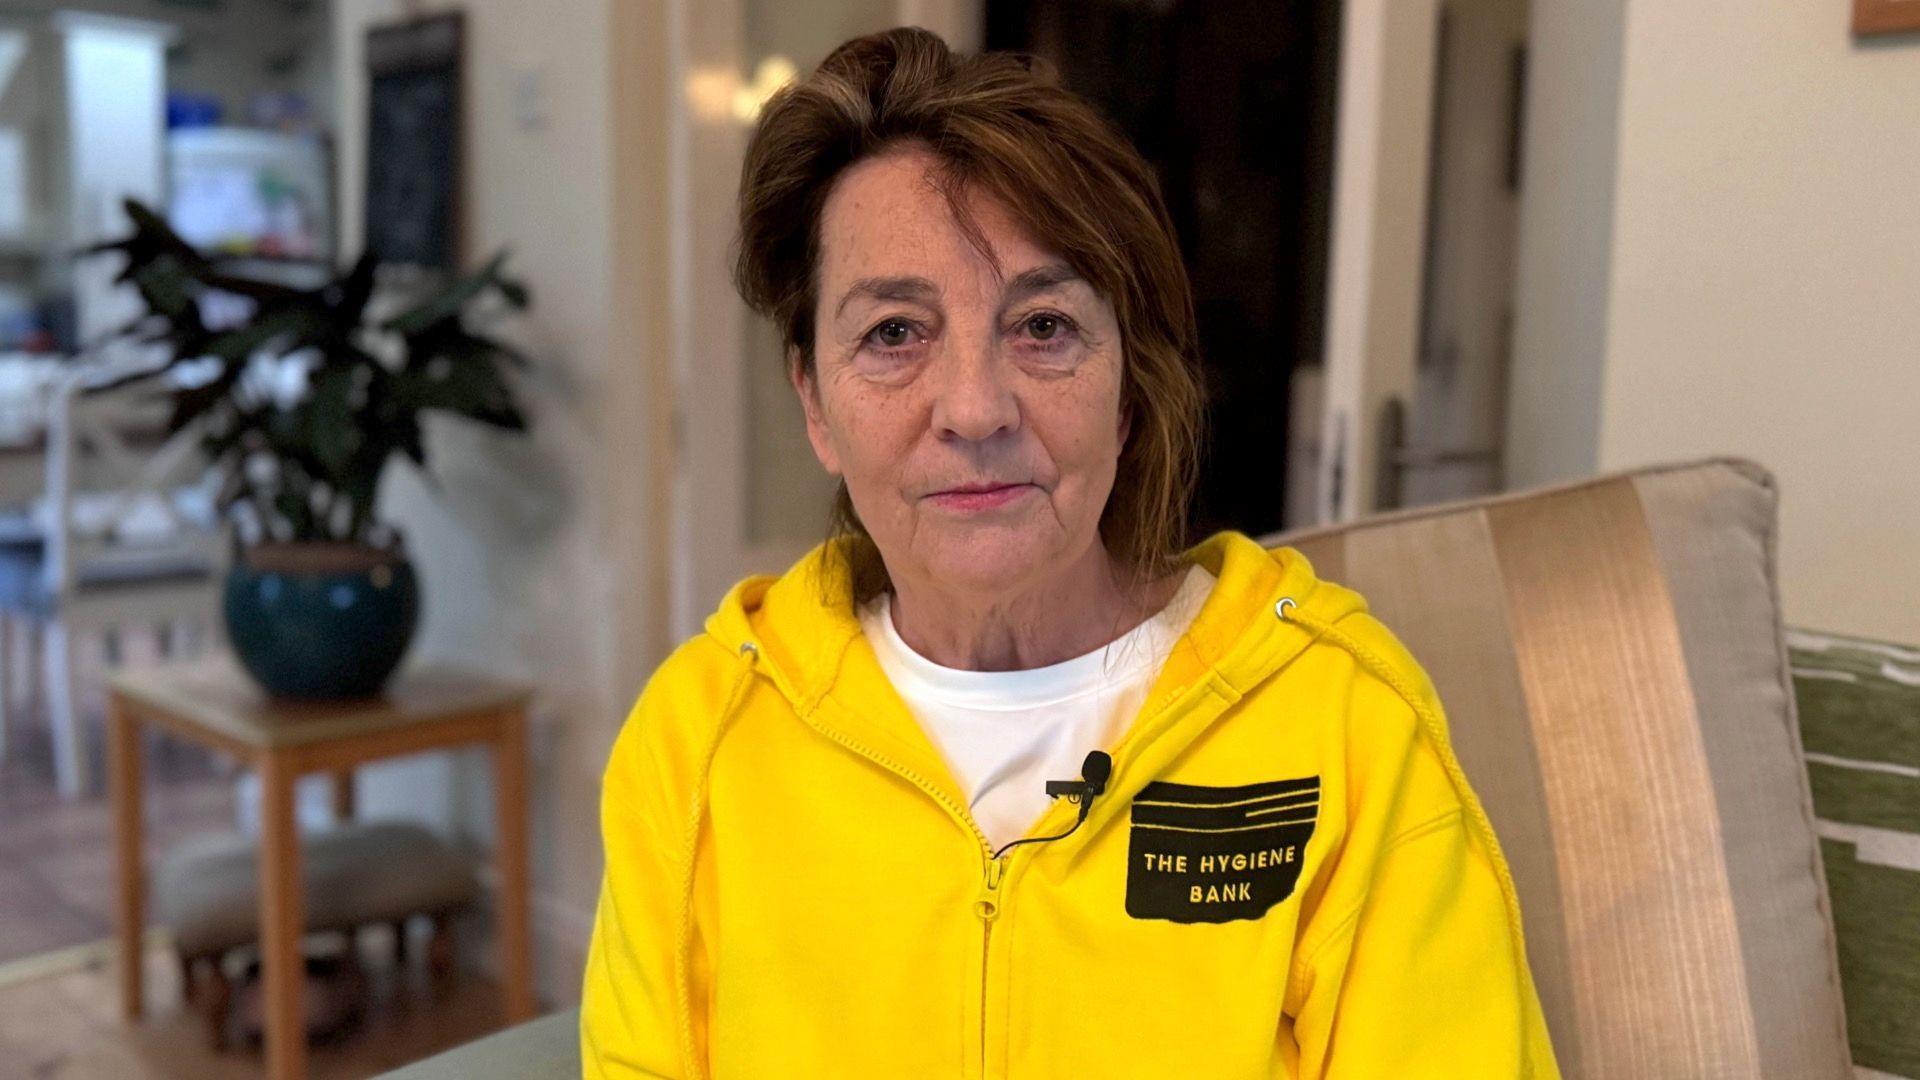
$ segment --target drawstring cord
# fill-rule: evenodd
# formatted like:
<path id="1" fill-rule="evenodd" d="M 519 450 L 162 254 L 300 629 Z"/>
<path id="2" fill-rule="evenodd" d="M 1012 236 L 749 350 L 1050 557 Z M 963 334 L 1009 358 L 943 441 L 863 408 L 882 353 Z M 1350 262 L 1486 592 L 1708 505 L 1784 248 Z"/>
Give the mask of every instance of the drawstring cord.
<path id="1" fill-rule="evenodd" d="M 706 809 L 708 778 L 718 745 L 726 727 L 744 701 L 759 651 L 757 645 L 749 641 L 741 643 L 737 655 L 737 670 L 732 687 L 702 754 L 699 772 L 695 779 L 684 847 L 687 853 L 674 958 L 682 1055 L 688 1080 L 698 1080 L 706 1075 L 704 1064 L 697 1059 L 693 1026 L 691 969 L 697 846 L 701 823 Z"/>

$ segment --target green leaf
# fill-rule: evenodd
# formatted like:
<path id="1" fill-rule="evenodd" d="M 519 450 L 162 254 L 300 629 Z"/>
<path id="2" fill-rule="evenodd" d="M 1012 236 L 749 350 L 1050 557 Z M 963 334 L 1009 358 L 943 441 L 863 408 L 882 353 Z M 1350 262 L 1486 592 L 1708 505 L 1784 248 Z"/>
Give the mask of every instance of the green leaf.
<path id="1" fill-rule="evenodd" d="M 344 470 L 358 446 L 359 434 L 355 420 L 356 406 L 354 400 L 357 369 L 351 367 L 329 366 L 314 372 L 307 421 L 310 426 L 314 455 L 329 475 L 337 475 Z"/>
<path id="2" fill-rule="evenodd" d="M 405 334 L 418 333 L 444 320 L 457 318 L 466 306 L 490 287 L 496 288 L 511 306 L 522 309 L 530 298 L 525 286 L 504 276 L 499 272 L 507 257 L 507 252 L 501 250 L 478 271 L 456 279 L 439 292 L 416 306 L 395 316 L 384 323 L 382 328 Z"/>
<path id="3" fill-rule="evenodd" d="M 531 370 L 534 365 L 532 358 L 518 348 L 500 340 L 483 334 L 475 333 L 468 335 L 472 342 L 481 349 L 499 358 L 507 361 L 522 370 Z"/>

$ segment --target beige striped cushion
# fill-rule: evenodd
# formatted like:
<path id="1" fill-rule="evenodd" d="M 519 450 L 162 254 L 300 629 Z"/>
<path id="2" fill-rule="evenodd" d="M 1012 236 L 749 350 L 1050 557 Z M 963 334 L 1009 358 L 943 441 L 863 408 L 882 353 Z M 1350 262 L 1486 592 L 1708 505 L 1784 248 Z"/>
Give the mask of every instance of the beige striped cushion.
<path id="1" fill-rule="evenodd" d="M 1712 461 L 1615 475 L 1533 492 L 1408 511 L 1346 526 L 1265 537 L 1300 548 L 1321 575 L 1355 588 L 1430 672 L 1448 714 L 1456 751 L 1496 827 L 1520 893 L 1532 967 L 1565 1075 L 1613 1080 L 1720 1077 L 1842 1078 L 1850 1073 L 1833 937 L 1781 634 L 1773 562 L 1776 490 L 1768 473 L 1747 461 Z"/>

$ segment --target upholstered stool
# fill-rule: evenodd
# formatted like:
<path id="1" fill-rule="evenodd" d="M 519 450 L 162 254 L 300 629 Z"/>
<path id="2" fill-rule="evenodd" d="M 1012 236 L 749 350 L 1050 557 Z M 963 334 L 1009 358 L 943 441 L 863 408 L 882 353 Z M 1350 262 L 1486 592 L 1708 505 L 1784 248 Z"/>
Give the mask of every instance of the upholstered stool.
<path id="1" fill-rule="evenodd" d="M 480 890 L 475 865 L 423 827 L 406 823 L 380 822 L 352 825 L 306 836 L 302 845 L 302 880 L 306 932 L 346 932 L 351 956 L 354 930 L 365 925 L 393 924 L 397 959 L 405 960 L 405 920 L 418 914 L 434 918 L 436 930 L 430 950 L 434 970 L 444 976 L 453 966 L 448 917 L 474 902 Z M 259 942 L 258 850 L 255 841 L 238 835 L 216 834 L 189 839 L 167 854 L 154 873 L 152 893 L 158 915 L 172 930 L 187 996 L 191 1001 L 203 973 L 209 986 L 204 1008 L 213 1045 L 221 1047 L 232 989 L 222 962 L 229 951 Z"/>

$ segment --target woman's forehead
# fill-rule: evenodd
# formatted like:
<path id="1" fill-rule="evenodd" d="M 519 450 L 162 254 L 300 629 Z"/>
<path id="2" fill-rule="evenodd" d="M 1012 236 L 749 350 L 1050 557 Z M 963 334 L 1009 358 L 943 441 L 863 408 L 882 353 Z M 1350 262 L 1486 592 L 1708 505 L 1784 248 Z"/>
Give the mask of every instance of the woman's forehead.
<path id="1" fill-rule="evenodd" d="M 986 252 L 976 245 L 939 182 L 937 160 L 924 150 L 903 150 L 864 160 L 849 168 L 836 182 L 823 209 L 821 224 L 822 301 L 839 306 L 845 288 L 856 279 L 878 277 L 930 280 L 937 284 L 957 273 L 977 276 L 997 289 L 1027 272 L 1065 262 L 1036 242 L 1000 199 L 978 188 L 965 188 L 957 195 Z"/>

